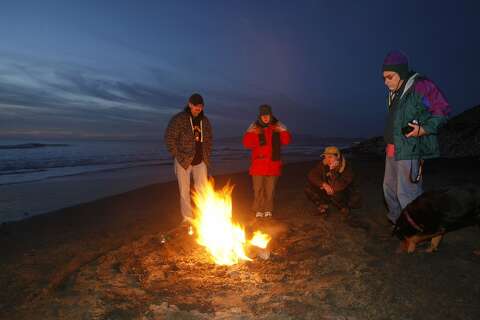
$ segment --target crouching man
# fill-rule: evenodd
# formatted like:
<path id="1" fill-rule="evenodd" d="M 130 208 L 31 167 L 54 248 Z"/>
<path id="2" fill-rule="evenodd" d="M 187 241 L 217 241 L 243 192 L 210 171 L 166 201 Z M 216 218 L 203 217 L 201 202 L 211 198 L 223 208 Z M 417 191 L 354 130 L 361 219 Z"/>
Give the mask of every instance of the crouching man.
<path id="1" fill-rule="evenodd" d="M 337 147 L 332 146 L 326 147 L 322 155 L 323 159 L 308 173 L 308 183 L 305 189 L 306 196 L 314 203 L 317 208 L 319 215 L 327 214 L 331 206 L 336 207 L 344 216 L 348 216 L 350 209 L 360 208 L 361 204 L 361 197 L 354 184 L 354 175 L 350 165 L 343 156 Z"/>

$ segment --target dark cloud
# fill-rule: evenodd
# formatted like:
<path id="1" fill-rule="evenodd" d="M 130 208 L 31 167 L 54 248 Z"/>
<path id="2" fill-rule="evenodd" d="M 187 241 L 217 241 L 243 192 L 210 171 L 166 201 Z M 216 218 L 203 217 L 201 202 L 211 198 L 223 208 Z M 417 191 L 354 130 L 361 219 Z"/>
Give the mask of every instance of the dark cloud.
<path id="1" fill-rule="evenodd" d="M 392 49 L 401 49 L 409 55 L 412 67 L 432 78 L 442 89 L 458 113 L 478 103 L 476 74 L 480 71 L 478 60 L 480 49 L 477 38 L 479 3 L 472 1 L 450 1 L 422 2 L 407 0 L 400 5 L 389 1 L 373 0 L 366 4 L 356 1 L 308 1 L 286 2 L 272 1 L 206 2 L 192 1 L 168 2 L 146 1 L 139 5 L 130 1 L 86 1 L 70 4 L 43 2 L 26 11 L 19 1 L 3 3 L 0 25 L 0 135 L 15 132 L 73 132 L 80 135 L 157 135 L 163 130 L 172 114 L 182 109 L 191 92 L 203 93 L 206 103 L 205 113 L 212 118 L 216 135 L 238 136 L 256 116 L 258 105 L 268 103 L 272 105 L 276 114 L 295 132 L 319 135 L 364 136 L 380 134 L 383 130 L 385 111 L 385 89 L 380 76 L 381 63 L 386 52 Z"/>
<path id="2" fill-rule="evenodd" d="M 172 89 L 164 89 L 158 86 L 143 84 L 139 82 L 132 82 L 106 75 L 98 70 L 76 66 L 52 65 L 35 59 L 28 61 L 23 57 L 16 63 L 4 63 L 3 68 L 10 71 L 4 76 L 0 76 L 0 116 L 2 117 L 0 135 L 5 136 L 44 132 L 48 135 L 60 134 L 64 136 L 66 131 L 71 135 L 95 135 L 104 136 L 108 134 L 115 136 L 121 132 L 122 138 L 129 133 L 133 136 L 159 136 L 158 132 L 163 131 L 170 117 L 183 108 L 190 93 L 184 90 L 185 94 L 178 94 Z M 206 90 L 202 92 L 207 102 L 206 113 L 213 119 L 218 120 L 217 128 L 227 135 L 240 134 L 250 119 L 256 116 L 256 107 L 265 99 L 242 94 L 233 90 L 227 91 Z M 152 73 L 162 78 L 166 73 L 156 68 Z"/>

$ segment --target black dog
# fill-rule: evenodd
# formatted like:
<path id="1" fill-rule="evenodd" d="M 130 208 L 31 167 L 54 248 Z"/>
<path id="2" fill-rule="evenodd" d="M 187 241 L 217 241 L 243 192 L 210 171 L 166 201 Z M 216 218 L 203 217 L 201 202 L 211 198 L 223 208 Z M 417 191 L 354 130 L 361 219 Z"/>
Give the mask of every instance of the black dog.
<path id="1" fill-rule="evenodd" d="M 445 233 L 467 226 L 476 224 L 480 226 L 480 187 L 476 186 L 464 186 L 466 187 L 455 188 L 444 190 L 425 192 L 405 207 L 396 223 L 393 233 L 403 241 L 401 247 L 402 251 L 414 252 L 417 244 L 426 240 L 431 240 L 431 244 L 428 252 L 436 251 L 442 238 Z"/>

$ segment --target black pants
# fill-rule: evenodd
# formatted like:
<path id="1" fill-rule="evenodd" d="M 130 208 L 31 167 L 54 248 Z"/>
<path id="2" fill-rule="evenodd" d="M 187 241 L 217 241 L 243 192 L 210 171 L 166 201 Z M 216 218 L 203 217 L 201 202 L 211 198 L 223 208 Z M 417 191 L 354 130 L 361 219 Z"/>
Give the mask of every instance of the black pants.
<path id="1" fill-rule="evenodd" d="M 343 190 L 332 195 L 328 195 L 324 190 L 317 187 L 309 183 L 305 188 L 305 193 L 308 199 L 312 201 L 317 207 L 321 205 L 333 205 L 339 209 L 345 208 L 354 209 L 361 207 L 361 197 L 359 192 L 352 187 L 347 188 Z"/>

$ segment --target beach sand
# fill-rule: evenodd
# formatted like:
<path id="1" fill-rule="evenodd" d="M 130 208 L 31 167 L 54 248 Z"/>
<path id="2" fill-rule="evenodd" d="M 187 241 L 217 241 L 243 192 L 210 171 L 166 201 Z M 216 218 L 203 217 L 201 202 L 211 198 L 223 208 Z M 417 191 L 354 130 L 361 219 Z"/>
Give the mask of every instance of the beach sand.
<path id="1" fill-rule="evenodd" d="M 478 319 L 480 315 L 480 258 L 471 252 L 480 246 L 480 233 L 477 227 L 469 227 L 446 235 L 437 253 L 429 254 L 419 251 L 413 254 L 396 254 L 398 240 L 390 236 L 391 227 L 386 222 L 381 186 L 384 159 L 365 157 L 353 157 L 352 161 L 364 199 L 364 207 L 353 211 L 346 221 L 335 210 L 326 218 L 314 216 L 315 208 L 304 196 L 305 175 L 315 162 L 294 163 L 286 166 L 278 184 L 274 219 L 262 222 L 260 226 L 273 232 L 271 257 L 267 260 L 257 259 L 231 267 L 215 266 L 201 247 L 178 226 L 180 219 L 176 181 L 158 184 L 16 222 L 4 224 L 0 227 L 0 288 L 0 319 L 301 319 Z M 477 159 L 448 160 L 440 159 L 426 162 L 425 190 L 480 181 Z M 216 176 L 216 186 L 223 186 L 229 179 L 235 186 L 233 194 L 234 218 L 249 228 L 256 223 L 249 209 L 252 197 L 250 179 L 247 173 Z M 160 241 L 168 231 L 170 236 L 165 244 Z"/>

